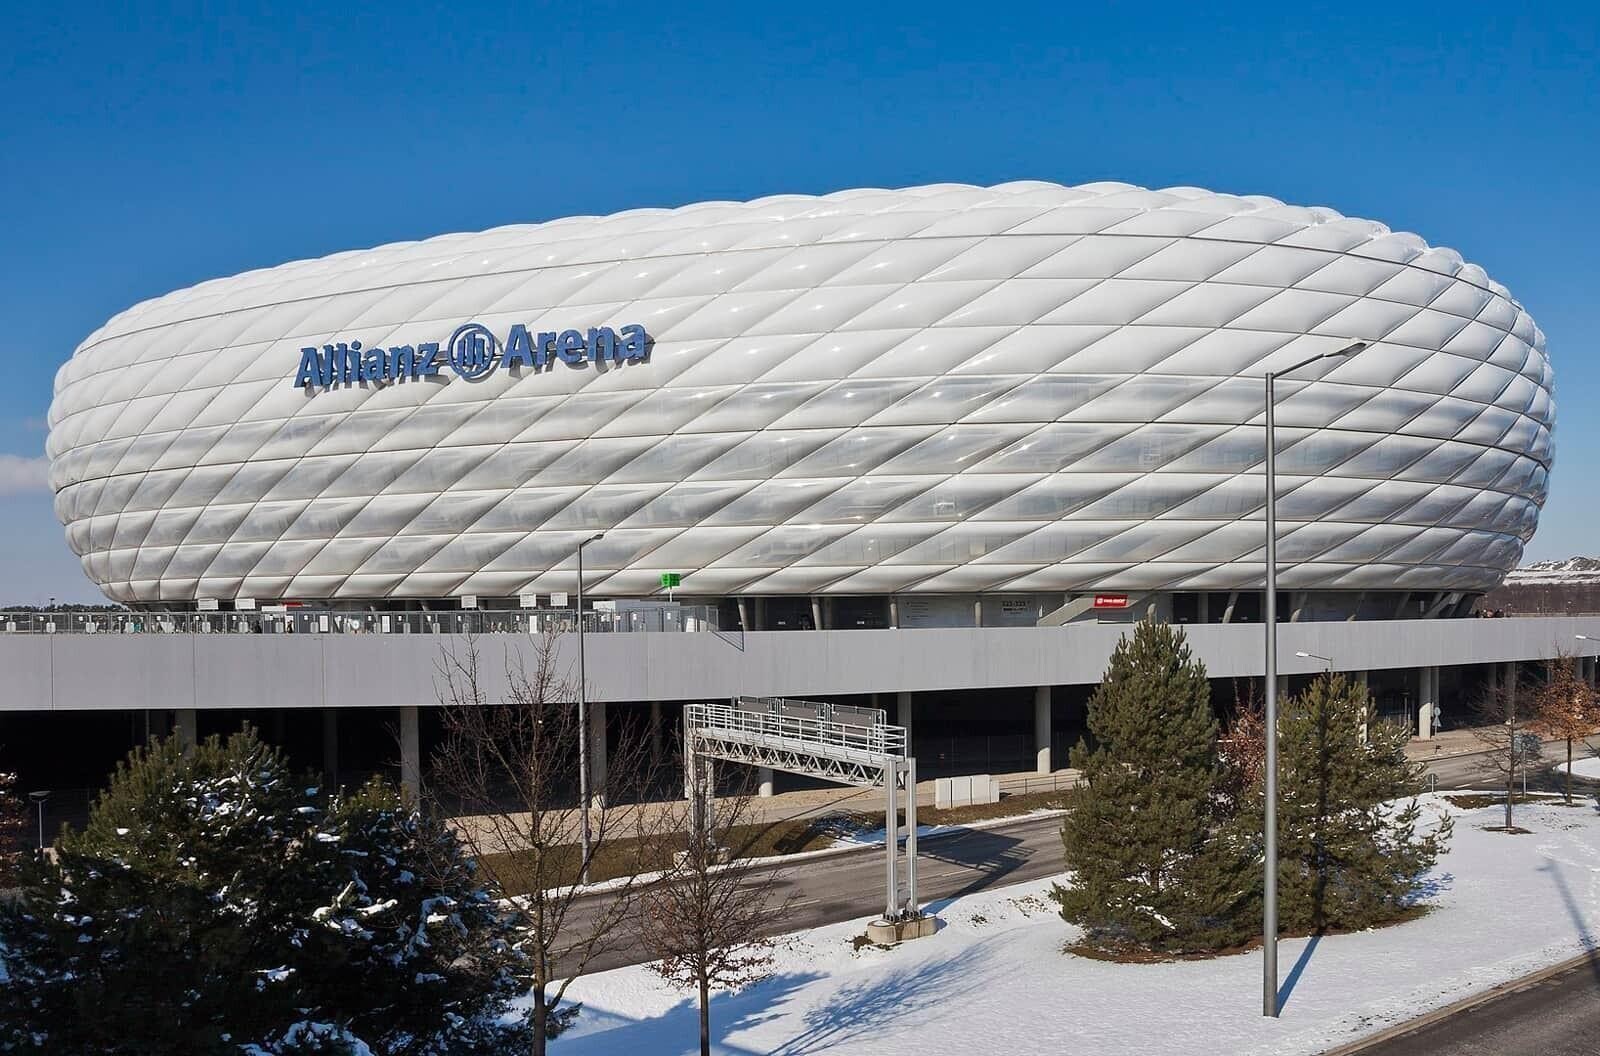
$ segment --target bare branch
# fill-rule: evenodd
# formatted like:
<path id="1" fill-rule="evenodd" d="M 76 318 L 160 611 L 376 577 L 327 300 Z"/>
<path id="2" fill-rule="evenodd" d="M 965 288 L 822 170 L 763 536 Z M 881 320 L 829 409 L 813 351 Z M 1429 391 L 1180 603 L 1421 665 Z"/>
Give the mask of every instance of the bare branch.
<path id="1" fill-rule="evenodd" d="M 590 813 L 592 838 L 586 858 L 581 846 L 582 815 L 578 799 L 580 728 L 576 711 L 577 686 L 558 667 L 558 635 L 533 637 L 530 656 L 503 646 L 501 700 L 487 697 L 478 643 L 470 638 L 462 655 L 446 651 L 438 665 L 443 737 L 435 756 L 429 792 L 435 802 L 454 816 L 463 840 L 521 920 L 527 979 L 535 996 L 535 1053 L 543 1053 L 546 1036 L 562 1026 L 561 1004 L 569 984 L 598 957 L 626 942 L 641 875 L 654 868 L 637 840 L 643 795 L 657 782 L 646 739 L 630 727 L 611 754 L 604 778 L 594 785 Z M 594 880 L 612 876 L 605 898 L 594 898 L 576 882 L 586 869 Z"/>
<path id="2" fill-rule="evenodd" d="M 733 846 L 742 831 L 748 832 L 751 809 L 747 771 L 741 770 L 745 784 L 731 795 L 715 797 L 712 762 L 702 759 L 687 777 L 688 802 L 662 812 L 654 821 L 653 841 L 670 861 L 660 880 L 643 893 L 640 935 L 645 947 L 656 959 L 653 969 L 672 985 L 699 991 L 701 1053 L 709 1056 L 709 1000 L 712 990 L 738 989 L 768 977 L 773 961 L 775 924 L 791 914 L 793 897 L 779 898 L 785 879 L 775 870 L 754 864 L 745 856 L 749 846 Z M 679 834 L 687 834 L 686 847 L 677 851 Z"/>

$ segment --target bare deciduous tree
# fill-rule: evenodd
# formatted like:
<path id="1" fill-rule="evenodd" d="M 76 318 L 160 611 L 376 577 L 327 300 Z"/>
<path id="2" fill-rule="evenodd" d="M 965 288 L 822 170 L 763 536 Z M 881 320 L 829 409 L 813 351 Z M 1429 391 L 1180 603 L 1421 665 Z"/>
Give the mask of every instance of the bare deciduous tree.
<path id="1" fill-rule="evenodd" d="M 570 983 L 600 956 L 633 940 L 630 929 L 641 873 L 654 865 L 643 860 L 638 833 L 639 804 L 653 777 L 643 739 L 628 733 L 593 786 L 590 845 L 586 856 L 581 843 L 582 812 L 578 808 L 579 725 L 575 683 L 558 667 L 557 634 L 532 638 L 531 669 L 518 652 L 506 651 L 503 686 L 489 699 L 477 641 L 469 640 L 462 655 L 447 653 L 439 663 L 443 733 L 427 791 L 435 803 L 456 816 L 461 838 L 521 919 L 527 978 L 533 995 L 533 1053 L 542 1056 L 548 1039 L 566 1027 L 577 1010 L 560 1008 Z M 577 880 L 586 870 L 595 882 L 609 875 L 613 882 L 603 897 L 586 897 Z"/>
<path id="2" fill-rule="evenodd" d="M 1255 679 L 1234 679 L 1235 709 L 1233 716 L 1218 738 L 1218 756 L 1224 767 L 1224 778 L 1221 790 L 1230 813 L 1237 814 L 1258 794 L 1264 777 L 1266 747 L 1264 707 L 1256 692 Z"/>
<path id="3" fill-rule="evenodd" d="M 1475 706 L 1474 736 L 1488 749 L 1484 756 L 1487 763 L 1504 782 L 1506 792 L 1505 827 L 1508 832 L 1514 828 L 1513 803 L 1516 777 L 1530 762 L 1530 741 L 1538 740 L 1527 731 L 1528 700 L 1535 687 L 1523 678 L 1510 682 L 1486 687 Z"/>
<path id="4" fill-rule="evenodd" d="M 738 838 L 750 830 L 750 800 L 747 787 L 721 799 L 714 796 L 712 764 L 707 759 L 691 769 L 686 781 L 687 802 L 655 819 L 656 842 L 664 848 L 675 849 L 686 833 L 686 847 L 676 852 L 659 880 L 642 893 L 641 935 L 646 949 L 658 960 L 651 967 L 670 984 L 698 991 L 701 1056 L 710 1055 L 710 997 L 712 990 L 735 989 L 760 981 L 770 974 L 774 950 L 773 930 L 790 913 L 791 900 L 778 897 L 783 878 L 770 868 L 754 865 L 745 856 L 750 848 Z"/>
<path id="5" fill-rule="evenodd" d="M 1565 801 L 1570 805 L 1572 800 L 1573 741 L 1583 741 L 1600 729 L 1600 709 L 1596 705 L 1594 690 L 1580 673 L 1575 658 L 1562 655 L 1549 662 L 1547 680 L 1534 695 L 1530 728 L 1542 736 L 1566 743 Z"/>

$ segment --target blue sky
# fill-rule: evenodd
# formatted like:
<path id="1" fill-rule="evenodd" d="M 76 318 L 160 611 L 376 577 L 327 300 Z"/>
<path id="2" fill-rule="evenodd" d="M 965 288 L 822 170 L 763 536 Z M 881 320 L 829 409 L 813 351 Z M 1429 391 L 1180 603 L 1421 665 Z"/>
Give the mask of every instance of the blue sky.
<path id="1" fill-rule="evenodd" d="M 1600 553 L 1600 502 L 1584 464 L 1600 438 L 1589 395 L 1600 379 L 1590 348 L 1599 323 L 1600 9 L 1592 4 L 1085 5 L 853 4 L 427 5 L 207 5 L 203 11 L 138 4 L 7 5 L 0 55 L 0 229 L 6 236 L 0 315 L 10 339 L 8 381 L 0 390 L 0 603 L 99 597 L 66 548 L 41 477 L 44 426 L 55 368 L 104 319 L 138 301 L 197 281 L 292 259 L 454 230 L 700 200 L 942 181 L 1118 180 L 1155 187 L 1188 184 L 1332 207 L 1455 247 L 1512 289 L 1547 333 L 1558 376 L 1558 468 L 1531 558 Z"/>

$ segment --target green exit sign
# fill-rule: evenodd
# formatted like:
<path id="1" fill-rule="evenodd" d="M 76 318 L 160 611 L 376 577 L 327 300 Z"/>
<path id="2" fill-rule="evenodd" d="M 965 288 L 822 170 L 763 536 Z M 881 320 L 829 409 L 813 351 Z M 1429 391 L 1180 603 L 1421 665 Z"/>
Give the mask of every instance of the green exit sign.
<path id="1" fill-rule="evenodd" d="M 681 585 L 682 578 L 682 574 L 678 573 L 663 573 L 660 578 L 660 583 L 662 587 L 671 588 Z"/>

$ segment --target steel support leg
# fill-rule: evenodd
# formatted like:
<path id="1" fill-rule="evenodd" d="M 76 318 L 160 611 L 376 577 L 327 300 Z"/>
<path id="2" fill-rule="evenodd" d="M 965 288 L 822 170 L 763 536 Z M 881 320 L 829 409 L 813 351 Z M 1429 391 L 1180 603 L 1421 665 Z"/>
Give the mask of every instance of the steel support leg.
<path id="1" fill-rule="evenodd" d="M 886 884 L 887 892 L 885 920 L 892 921 L 897 918 L 899 905 L 896 861 L 898 844 L 897 819 L 897 776 L 895 764 L 891 761 L 885 765 L 883 773 L 886 793 L 886 830 L 885 835 L 886 865 Z"/>
<path id="2" fill-rule="evenodd" d="M 907 801 L 906 806 L 907 828 L 906 851 L 906 879 L 907 897 L 906 908 L 912 916 L 920 914 L 917 889 L 917 787 L 915 757 L 906 757 L 906 787 Z"/>

